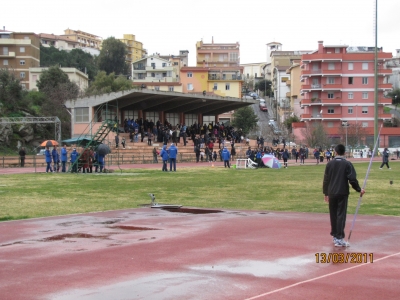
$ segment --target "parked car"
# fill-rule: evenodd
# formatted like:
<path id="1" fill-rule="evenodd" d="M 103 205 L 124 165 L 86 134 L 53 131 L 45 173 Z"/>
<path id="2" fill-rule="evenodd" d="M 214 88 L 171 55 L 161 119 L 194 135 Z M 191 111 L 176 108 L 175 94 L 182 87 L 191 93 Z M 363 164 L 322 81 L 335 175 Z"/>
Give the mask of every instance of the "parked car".
<path id="1" fill-rule="evenodd" d="M 245 95 L 242 97 L 242 98 L 246 100 L 255 100 L 258 98 L 254 96 L 253 96 L 249 93 Z"/>
<path id="2" fill-rule="evenodd" d="M 261 111 L 268 112 L 268 109 L 266 105 L 265 106 L 265 101 L 264 103 L 260 103 L 259 106 L 259 107 Z"/>
<path id="3" fill-rule="evenodd" d="M 39 155 L 45 155 L 45 153 L 46 149 L 40 149 L 40 151 L 36 154 Z"/>

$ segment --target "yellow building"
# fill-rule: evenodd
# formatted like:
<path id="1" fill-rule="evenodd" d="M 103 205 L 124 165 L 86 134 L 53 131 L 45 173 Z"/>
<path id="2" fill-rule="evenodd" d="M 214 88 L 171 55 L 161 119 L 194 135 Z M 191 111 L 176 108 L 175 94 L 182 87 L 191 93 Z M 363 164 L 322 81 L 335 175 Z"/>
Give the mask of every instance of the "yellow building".
<path id="1" fill-rule="evenodd" d="M 136 35 L 130 34 L 124 34 L 122 39 L 118 39 L 122 42 L 127 46 L 127 49 L 128 53 L 126 57 L 126 62 L 129 64 L 142 58 L 147 54 L 147 50 L 143 48 L 143 43 L 136 41 L 135 36 Z"/>
<path id="2" fill-rule="evenodd" d="M 78 30 L 77 30 L 68 29 L 64 30 L 64 35 L 61 36 L 63 36 L 74 41 L 78 42 L 78 46 L 77 47 L 82 49 L 84 51 L 89 53 L 93 55 L 98 55 L 100 52 L 102 42 L 102 38 L 93 34 L 85 32 Z"/>
<path id="3" fill-rule="evenodd" d="M 286 83 L 290 90 L 286 95 L 289 100 L 289 110 L 285 110 L 286 108 L 284 106 L 284 112 L 286 113 L 286 117 L 293 115 L 300 117 L 301 113 L 302 113 L 300 105 L 300 100 L 299 98 L 301 89 L 301 85 L 300 76 L 301 78 L 300 60 L 293 60 L 291 66 L 287 69 L 286 73 L 290 75 L 290 80 L 287 80 Z"/>

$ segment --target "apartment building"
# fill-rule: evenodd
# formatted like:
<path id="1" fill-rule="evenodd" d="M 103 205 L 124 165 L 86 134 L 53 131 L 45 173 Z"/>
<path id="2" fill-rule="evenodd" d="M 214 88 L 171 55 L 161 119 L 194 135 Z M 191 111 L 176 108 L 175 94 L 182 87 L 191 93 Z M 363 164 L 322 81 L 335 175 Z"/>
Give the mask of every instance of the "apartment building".
<path id="1" fill-rule="evenodd" d="M 81 92 L 85 91 L 87 89 L 89 80 L 88 75 L 82 72 L 75 68 L 61 68 L 62 71 L 67 74 L 67 75 L 71 82 L 73 82 L 77 84 Z M 35 68 L 29 68 L 29 85 L 31 90 L 36 89 L 37 89 L 37 80 L 39 80 L 41 75 L 43 71 L 48 69 L 49 68 L 37 67 Z"/>
<path id="2" fill-rule="evenodd" d="M 16 77 L 20 79 L 22 87 L 26 89 L 30 89 L 29 82 L 29 68 L 34 67 L 39 67 L 40 63 L 40 38 L 37 34 L 30 32 L 13 32 L 4 30 L 0 30 L 0 67 L 9 69 L 15 73 Z"/>
<path id="3" fill-rule="evenodd" d="M 102 42 L 102 38 L 93 34 L 85 32 L 80 30 L 79 30 L 68 29 L 64 30 L 64 35 L 60 36 L 66 37 L 71 40 L 77 42 L 77 47 L 82 49 L 84 51 L 89 53 L 93 55 L 99 55 L 101 47 Z"/>
<path id="4" fill-rule="evenodd" d="M 175 74 L 180 74 L 180 72 L 181 68 L 189 66 L 188 65 L 188 59 L 189 51 L 187 50 L 180 50 L 178 55 L 160 55 L 160 58 L 170 61 L 173 67 L 173 70 Z M 178 82 L 179 81 L 179 77 L 177 77 Z"/>
<path id="5" fill-rule="evenodd" d="M 59 35 L 41 33 L 39 34 L 40 38 L 41 44 L 44 47 L 50 47 L 52 46 L 60 50 L 69 51 L 70 51 L 78 47 L 79 43 L 67 37 Z"/>
<path id="6" fill-rule="evenodd" d="M 286 80 L 286 84 L 289 89 L 289 91 L 286 96 L 287 96 L 289 102 L 281 109 L 283 109 L 284 119 L 291 116 L 295 116 L 300 117 L 302 111 L 300 105 L 301 82 L 300 81 L 301 75 L 300 60 L 293 60 L 290 67 L 286 70 L 286 74 L 290 75 L 290 80 Z"/>
<path id="7" fill-rule="evenodd" d="M 143 43 L 136 40 L 135 35 L 131 34 L 123 34 L 123 38 L 119 40 L 124 43 L 127 47 L 127 51 L 128 51 L 126 58 L 126 62 L 129 64 L 142 58 L 146 55 L 147 55 L 147 50 L 143 48 Z"/>
<path id="8" fill-rule="evenodd" d="M 374 47 L 349 47 L 345 45 L 323 45 L 323 41 L 318 41 L 318 50 L 311 53 L 302 55 L 301 60 L 301 107 L 303 112 L 300 116 L 301 121 L 311 124 L 317 122 L 324 124 L 331 138 L 339 138 L 343 121 L 364 128 L 367 135 L 365 144 L 373 144 L 374 132 L 374 89 L 375 83 L 374 74 L 375 70 L 374 63 Z M 391 114 L 384 113 L 383 107 L 391 104 L 391 99 L 385 98 L 384 94 L 392 89 L 392 85 L 387 81 L 392 72 L 387 66 L 387 62 L 391 60 L 393 54 L 379 49 L 378 56 L 378 118 L 379 126 L 386 120 L 391 120 Z M 299 137 L 303 136 L 299 127 L 294 132 Z M 383 129 L 383 136 L 387 134 Z"/>

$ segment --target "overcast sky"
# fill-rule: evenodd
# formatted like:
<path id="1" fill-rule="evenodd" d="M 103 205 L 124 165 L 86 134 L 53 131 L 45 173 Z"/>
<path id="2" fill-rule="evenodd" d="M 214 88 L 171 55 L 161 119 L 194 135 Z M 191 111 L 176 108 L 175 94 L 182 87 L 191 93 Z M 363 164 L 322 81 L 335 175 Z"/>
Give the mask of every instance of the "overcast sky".
<path id="1" fill-rule="evenodd" d="M 325 44 L 342 44 L 354 46 L 374 46 L 375 42 L 374 34 L 375 0 L 240 0 L 154 0 L 150 1 L 124 0 L 107 1 L 77 0 L 60 1 L 50 0 L 20 0 L 16 2 L 8 1 L 4 2 L 0 13 L 1 27 L 5 26 L 6 30 L 56 34 L 61 36 L 67 28 L 80 30 L 100 36 L 104 39 L 111 36 L 121 39 L 124 33 L 134 34 L 137 40 L 141 42 L 150 54 L 157 52 L 164 55 L 178 54 L 180 50 L 189 50 L 189 65 L 195 66 L 195 44 L 202 39 L 206 43 L 210 43 L 213 35 L 215 43 L 240 42 L 240 63 L 266 62 L 266 44 L 275 41 L 283 44 L 283 50 L 316 50 L 318 40 L 323 40 Z M 378 0 L 378 46 L 383 47 L 385 51 L 394 53 L 395 49 L 400 49 L 400 0 Z"/>

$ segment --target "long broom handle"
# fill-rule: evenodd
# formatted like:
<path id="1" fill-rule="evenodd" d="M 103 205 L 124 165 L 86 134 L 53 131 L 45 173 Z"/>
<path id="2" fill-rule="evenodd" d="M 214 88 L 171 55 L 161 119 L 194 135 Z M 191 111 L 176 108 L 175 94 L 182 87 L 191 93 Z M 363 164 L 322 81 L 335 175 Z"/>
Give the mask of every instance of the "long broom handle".
<path id="1" fill-rule="evenodd" d="M 380 136 L 381 128 L 382 130 L 383 125 L 381 125 L 377 138 L 377 139 L 375 142 L 374 149 L 372 153 L 367 171 L 362 188 L 363 189 L 365 189 L 367 181 L 370 171 L 371 167 L 375 152 L 377 151 L 377 148 Z M 351 234 L 355 224 L 356 219 L 361 203 L 363 194 L 360 194 L 360 195 L 356 209 L 353 219 L 349 234 L 348 241 L 350 240 Z"/>

